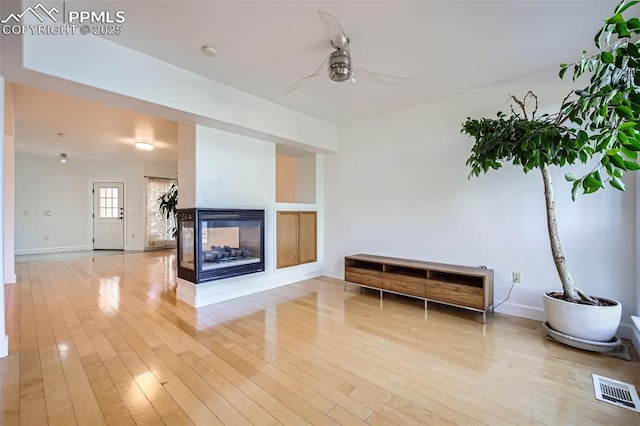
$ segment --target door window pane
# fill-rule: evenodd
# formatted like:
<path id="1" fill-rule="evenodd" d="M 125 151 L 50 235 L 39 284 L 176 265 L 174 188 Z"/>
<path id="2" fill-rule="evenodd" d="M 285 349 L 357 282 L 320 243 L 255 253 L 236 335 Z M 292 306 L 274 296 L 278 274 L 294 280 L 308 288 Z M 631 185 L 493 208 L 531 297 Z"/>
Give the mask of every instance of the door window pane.
<path id="1" fill-rule="evenodd" d="M 99 195 L 99 218 L 119 218 L 118 188 L 100 188 Z"/>

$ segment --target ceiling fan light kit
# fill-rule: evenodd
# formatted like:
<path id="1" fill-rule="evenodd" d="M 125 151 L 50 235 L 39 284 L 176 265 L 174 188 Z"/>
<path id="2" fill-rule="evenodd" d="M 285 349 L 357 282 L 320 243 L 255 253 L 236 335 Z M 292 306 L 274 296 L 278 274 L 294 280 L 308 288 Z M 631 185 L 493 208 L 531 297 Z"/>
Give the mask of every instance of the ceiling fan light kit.
<path id="1" fill-rule="evenodd" d="M 296 81 L 284 90 L 285 93 L 290 94 L 304 86 L 313 78 L 318 77 L 328 76 L 331 81 L 343 83 L 348 82 L 355 83 L 361 81 L 365 81 L 377 84 L 382 84 L 394 86 L 402 86 L 411 79 L 384 74 L 358 68 L 353 69 L 350 48 L 350 41 L 336 17 L 328 13 L 321 11 L 317 11 L 319 19 L 329 37 L 330 44 L 334 51 L 328 55 L 317 70 L 313 73 Z"/>

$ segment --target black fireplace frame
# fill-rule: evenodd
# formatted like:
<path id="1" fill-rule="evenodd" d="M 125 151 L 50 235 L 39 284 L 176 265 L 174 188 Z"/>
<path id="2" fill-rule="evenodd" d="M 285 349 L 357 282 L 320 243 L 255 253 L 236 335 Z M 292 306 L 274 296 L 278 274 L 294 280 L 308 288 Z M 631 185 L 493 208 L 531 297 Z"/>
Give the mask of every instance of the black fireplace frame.
<path id="1" fill-rule="evenodd" d="M 178 255 L 177 264 L 177 277 L 197 284 L 265 271 L 265 211 L 252 209 L 221 209 L 199 208 L 177 209 L 177 251 Z M 241 265 L 234 265 L 215 269 L 203 270 L 201 227 L 201 220 L 212 214 L 220 219 L 227 219 L 253 221 L 259 220 L 260 226 L 260 262 Z M 180 257 L 183 250 L 180 232 L 181 224 L 185 221 L 194 221 L 194 269 L 192 270 L 181 266 Z"/>

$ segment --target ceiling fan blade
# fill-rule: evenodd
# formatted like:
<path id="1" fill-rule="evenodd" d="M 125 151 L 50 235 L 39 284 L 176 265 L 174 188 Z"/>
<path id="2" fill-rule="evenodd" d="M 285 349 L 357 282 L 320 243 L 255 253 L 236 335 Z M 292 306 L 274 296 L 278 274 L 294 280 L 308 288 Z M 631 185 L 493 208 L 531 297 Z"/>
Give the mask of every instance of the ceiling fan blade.
<path id="1" fill-rule="evenodd" d="M 375 72 L 359 68 L 354 68 L 352 75 L 352 80 L 355 82 L 367 82 L 379 84 L 383 84 L 391 86 L 403 86 L 407 84 L 412 79 L 403 77 L 396 76 Z"/>
<path id="2" fill-rule="evenodd" d="M 320 75 L 309 75 L 298 80 L 286 88 L 284 91 L 285 94 L 290 94 L 298 90 L 304 86 L 312 79 L 318 77 L 322 76 Z"/>
<path id="3" fill-rule="evenodd" d="M 338 48 L 344 50 L 348 48 L 349 41 L 340 23 L 336 17 L 326 12 L 321 11 L 317 11 L 319 19 L 331 41 L 334 48 Z"/>
<path id="4" fill-rule="evenodd" d="M 326 76 L 327 74 L 327 68 L 329 59 L 331 55 L 328 55 L 316 70 L 311 74 L 296 81 L 285 89 L 284 93 L 288 94 L 292 93 L 296 91 L 308 83 L 311 79 L 315 77 Z"/>

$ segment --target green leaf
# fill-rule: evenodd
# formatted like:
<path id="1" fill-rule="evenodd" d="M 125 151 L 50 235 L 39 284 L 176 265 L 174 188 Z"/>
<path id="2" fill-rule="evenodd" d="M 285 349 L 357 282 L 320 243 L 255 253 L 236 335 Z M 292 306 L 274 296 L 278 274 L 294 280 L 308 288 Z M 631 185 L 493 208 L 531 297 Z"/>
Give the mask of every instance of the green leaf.
<path id="1" fill-rule="evenodd" d="M 571 192 L 571 197 L 573 201 L 575 201 L 578 190 L 580 186 L 580 180 L 575 180 L 577 181 L 574 181 Z"/>
<path id="2" fill-rule="evenodd" d="M 609 64 L 614 62 L 614 57 L 612 53 L 607 51 L 603 51 L 600 56 L 601 60 L 606 64 Z"/>
<path id="3" fill-rule="evenodd" d="M 608 154 L 611 163 L 617 167 L 626 170 L 626 168 L 624 160 L 619 154 L 615 154 L 611 155 Z"/>
<path id="4" fill-rule="evenodd" d="M 640 164 L 637 163 L 633 161 L 625 161 L 625 165 L 627 170 L 633 171 L 640 170 Z"/>
<path id="5" fill-rule="evenodd" d="M 631 121 L 626 121 L 618 127 L 618 130 L 621 132 L 625 132 L 626 130 L 634 128 L 637 124 L 637 122 Z"/>
<path id="6" fill-rule="evenodd" d="M 633 6 L 634 5 L 639 3 L 639 1 L 635 0 L 634 1 L 630 1 L 629 3 L 624 4 L 624 2 L 620 2 L 615 11 L 616 14 L 621 14 L 629 8 Z"/>
<path id="7" fill-rule="evenodd" d="M 590 174 L 585 177 L 585 178 L 583 182 L 583 186 L 585 190 L 596 188 L 595 189 L 601 188 L 603 186 L 602 181 L 595 178 L 594 174 Z"/>
<path id="8" fill-rule="evenodd" d="M 583 130 L 579 130 L 576 137 L 576 140 L 580 146 L 584 145 L 588 140 L 588 134 Z"/>
<path id="9" fill-rule="evenodd" d="M 624 18 L 621 13 L 618 13 L 613 16 L 609 18 L 605 21 L 608 24 L 616 24 L 620 23 L 625 22 Z"/>
<path id="10" fill-rule="evenodd" d="M 561 67 L 560 71 L 559 72 L 559 78 L 562 79 L 563 79 L 564 76 L 568 68 L 568 67 L 564 66 L 566 67 Z"/>
<path id="11" fill-rule="evenodd" d="M 615 109 L 617 113 L 625 118 L 632 120 L 634 117 L 633 111 L 630 107 L 620 105 L 622 106 L 617 106 Z"/>
<path id="12" fill-rule="evenodd" d="M 600 116 L 604 117 L 606 118 L 608 114 L 608 110 L 607 105 L 602 105 L 599 112 Z"/>
<path id="13" fill-rule="evenodd" d="M 600 39 L 604 28 L 601 28 L 596 34 L 594 38 L 594 42 L 597 48 L 601 48 L 601 44 Z"/>
<path id="14" fill-rule="evenodd" d="M 611 186 L 621 191 L 625 191 L 625 186 L 623 182 L 619 179 L 616 177 L 612 177 L 610 181 Z"/>
<path id="15" fill-rule="evenodd" d="M 623 22 L 615 24 L 615 28 L 614 32 L 621 38 L 625 38 L 630 36 L 631 34 L 628 29 L 627 26 L 626 22 Z"/>
<path id="16" fill-rule="evenodd" d="M 629 142 L 628 138 L 626 134 L 622 132 L 618 132 L 618 133 L 617 137 L 621 144 L 628 144 Z"/>
<path id="17" fill-rule="evenodd" d="M 571 173 L 566 173 L 565 176 L 566 181 L 571 182 L 576 180 L 577 178 Z"/>
<path id="18" fill-rule="evenodd" d="M 628 158 L 635 160 L 638 158 L 638 154 L 637 151 L 634 151 L 629 149 L 624 146 L 620 148 L 621 152 Z M 625 163 L 626 164 L 627 164 L 626 160 Z M 627 168 L 629 167 L 626 168 L 629 170 L 631 170 Z"/>
<path id="19" fill-rule="evenodd" d="M 639 29 L 640 27 L 640 19 L 636 17 L 629 19 L 626 23 L 628 28 L 631 29 Z"/>
<path id="20" fill-rule="evenodd" d="M 636 138 L 630 139 L 629 140 L 629 144 L 624 146 L 626 147 L 625 148 L 635 151 L 640 151 L 640 141 L 637 136 Z"/>

